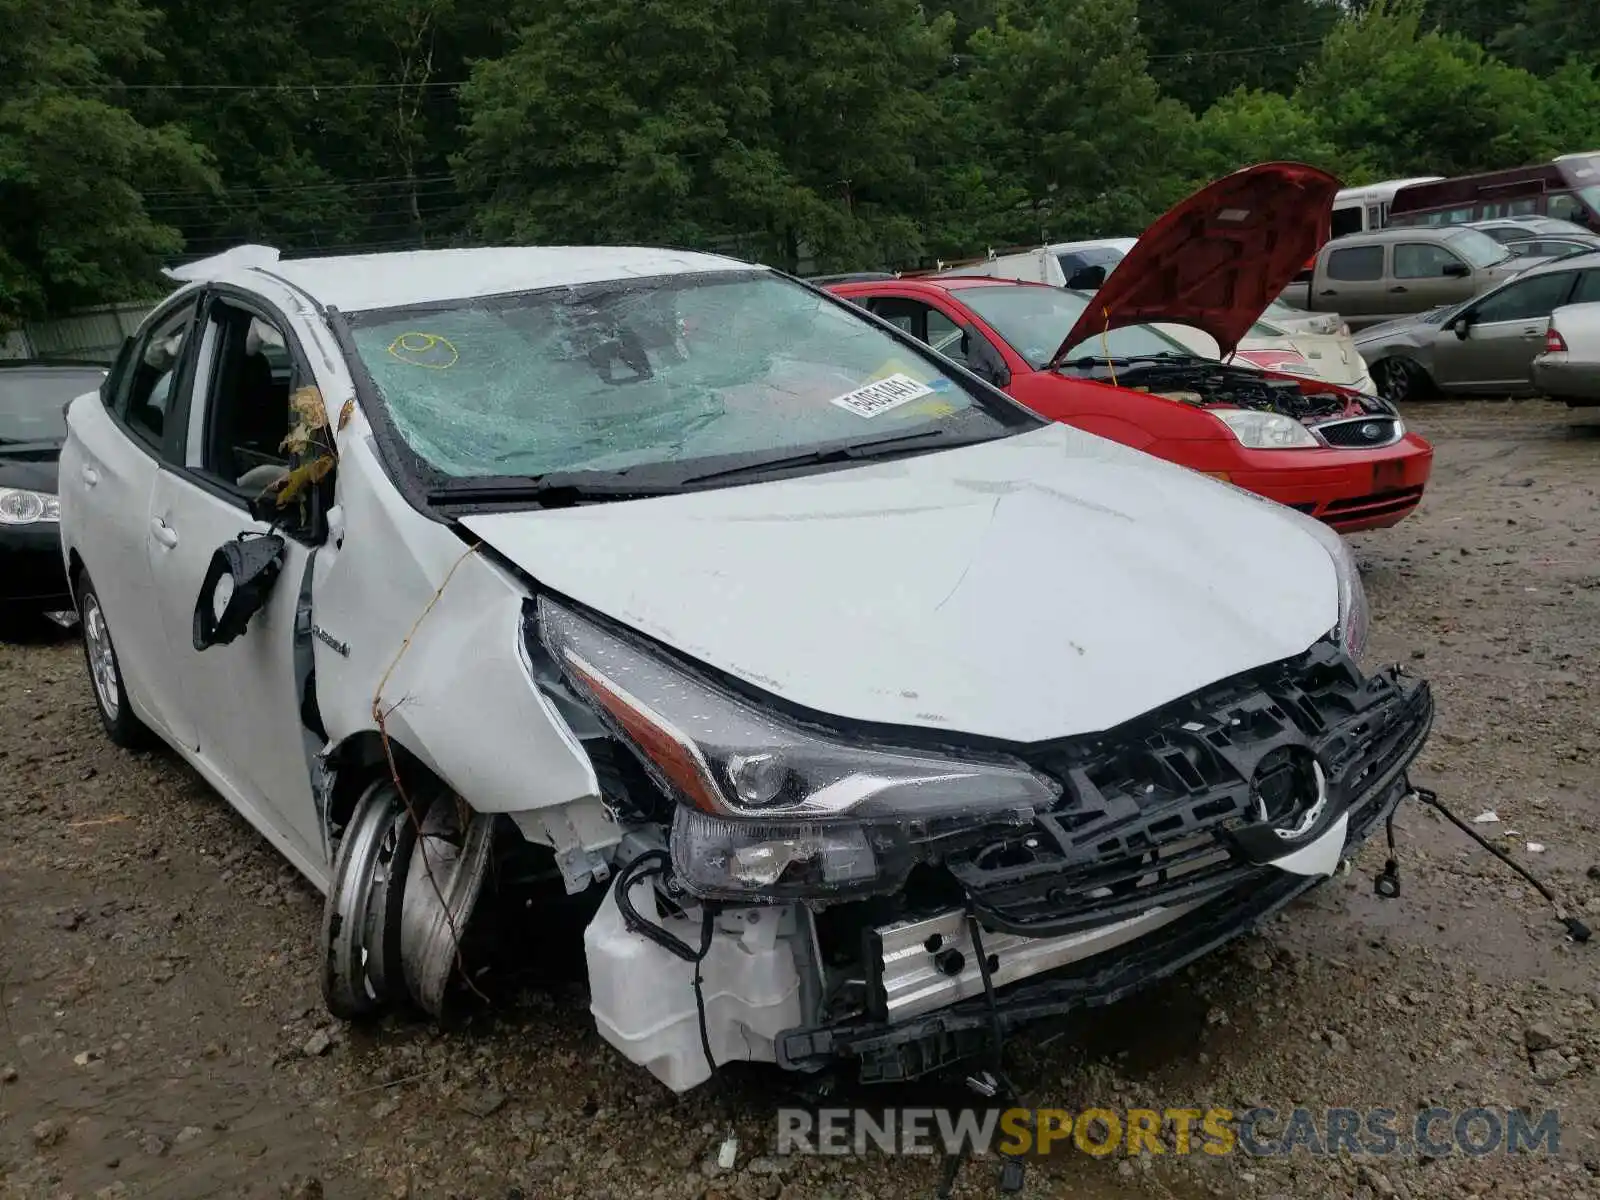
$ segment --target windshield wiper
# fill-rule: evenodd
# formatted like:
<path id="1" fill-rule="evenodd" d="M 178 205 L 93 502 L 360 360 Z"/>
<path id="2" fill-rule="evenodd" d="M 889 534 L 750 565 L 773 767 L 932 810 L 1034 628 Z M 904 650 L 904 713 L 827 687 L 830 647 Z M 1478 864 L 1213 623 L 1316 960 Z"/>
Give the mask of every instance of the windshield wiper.
<path id="1" fill-rule="evenodd" d="M 616 501 L 663 496 L 696 490 L 707 484 L 728 482 L 745 476 L 760 477 L 800 467 L 865 460 L 915 453 L 934 446 L 953 447 L 995 440 L 995 435 L 953 437 L 948 429 L 938 428 L 752 461 L 747 458 L 722 469 L 690 475 L 671 470 L 670 464 L 651 464 L 630 478 L 631 467 L 611 471 L 589 470 L 559 471 L 524 477 L 478 477 L 447 480 L 430 489 L 425 497 L 430 504 L 447 505 L 532 503 L 542 508 L 563 507 L 589 501 Z"/>
<path id="2" fill-rule="evenodd" d="M 624 469 L 615 472 L 563 471 L 525 477 L 481 478 L 451 480 L 430 490 L 425 498 L 432 504 L 519 503 L 533 502 L 542 507 L 563 507 L 589 500 L 624 500 L 665 495 L 684 490 L 679 480 L 655 481 L 627 478 Z"/>
<path id="3" fill-rule="evenodd" d="M 688 477 L 681 481 L 688 486 L 714 482 L 725 482 L 744 476 L 762 476 L 802 467 L 869 460 L 916 452 L 940 444 L 942 449 L 996 440 L 993 434 L 953 438 L 948 428 L 935 429 L 890 436 L 862 442 L 856 442 L 741 464 L 713 472 Z"/>

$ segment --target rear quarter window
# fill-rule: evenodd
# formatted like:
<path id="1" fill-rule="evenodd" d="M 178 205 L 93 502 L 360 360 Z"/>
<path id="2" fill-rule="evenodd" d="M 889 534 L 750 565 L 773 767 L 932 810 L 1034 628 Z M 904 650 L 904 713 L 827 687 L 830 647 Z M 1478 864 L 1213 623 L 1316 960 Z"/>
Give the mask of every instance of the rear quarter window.
<path id="1" fill-rule="evenodd" d="M 1368 281 L 1382 279 L 1384 250 L 1381 245 L 1334 250 L 1329 257 L 1326 273 L 1330 279 L 1349 281 Z"/>

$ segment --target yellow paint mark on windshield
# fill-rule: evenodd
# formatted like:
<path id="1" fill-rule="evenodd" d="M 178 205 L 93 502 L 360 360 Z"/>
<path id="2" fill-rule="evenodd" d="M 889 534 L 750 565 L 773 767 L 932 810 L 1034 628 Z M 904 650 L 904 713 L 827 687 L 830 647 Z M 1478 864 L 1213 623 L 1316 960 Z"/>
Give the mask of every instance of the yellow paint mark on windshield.
<path id="1" fill-rule="evenodd" d="M 452 342 L 440 335 L 413 331 L 400 334 L 386 349 L 390 355 L 410 365 L 428 369 L 448 369 L 459 361 L 459 352 Z"/>
<path id="2" fill-rule="evenodd" d="M 890 358 L 877 371 L 870 376 L 867 382 L 876 382 L 896 374 L 904 374 L 920 381 L 927 371 L 927 364 L 918 364 L 914 365 L 898 358 Z"/>

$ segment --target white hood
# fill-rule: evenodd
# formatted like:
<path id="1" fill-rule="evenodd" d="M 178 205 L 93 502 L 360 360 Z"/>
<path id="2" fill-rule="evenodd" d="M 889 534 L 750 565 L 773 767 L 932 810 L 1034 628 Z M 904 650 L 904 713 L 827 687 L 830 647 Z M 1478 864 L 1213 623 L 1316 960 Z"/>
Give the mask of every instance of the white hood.
<path id="1" fill-rule="evenodd" d="M 1057 423 L 1041 430 L 979 446 L 767 483 L 565 509 L 470 516 L 462 523 L 543 584 L 692 656 L 799 706 L 840 717 L 1030 742 L 1105 729 L 1211 682 L 1300 652 L 1333 627 L 1338 617 L 1334 567 L 1324 549 L 1286 511 L 1187 470 Z"/>

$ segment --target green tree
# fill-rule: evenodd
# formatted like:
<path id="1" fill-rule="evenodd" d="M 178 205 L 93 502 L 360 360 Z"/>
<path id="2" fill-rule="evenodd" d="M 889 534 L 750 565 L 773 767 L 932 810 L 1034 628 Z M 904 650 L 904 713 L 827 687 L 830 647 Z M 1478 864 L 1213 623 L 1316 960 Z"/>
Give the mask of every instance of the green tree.
<path id="1" fill-rule="evenodd" d="M 1535 161 L 1558 152 L 1557 135 L 1550 125 L 1551 95 L 1544 81 L 1524 70 L 1508 66 L 1460 35 L 1423 30 L 1423 0 L 1375 0 L 1365 12 L 1346 17 L 1330 34 L 1316 60 L 1308 66 L 1294 99 L 1304 110 L 1315 114 L 1323 133 L 1331 142 L 1360 154 L 1378 175 L 1459 174 Z"/>
<path id="2" fill-rule="evenodd" d="M 183 123 L 216 154 L 220 183 L 213 191 L 163 192 L 157 206 L 184 230 L 195 252 L 212 252 L 246 239 L 290 248 L 414 245 L 449 239 L 467 219 L 447 161 L 461 117 L 454 86 L 467 74 L 467 57 L 498 52 L 502 43 L 487 0 L 289 0 L 264 8 L 219 7 L 206 0 L 156 0 L 161 21 L 150 37 L 163 53 L 143 65 L 133 101 L 145 119 Z"/>
<path id="3" fill-rule="evenodd" d="M 163 187 L 202 184 L 211 179 L 207 158 L 182 129 L 173 126 L 143 124 L 111 101 L 120 73 L 150 50 L 143 39 L 151 17 L 133 0 L 0 0 L 0 21 L 11 33 L 0 46 L 0 239 L 0 328 L 27 316 L 149 289 L 162 257 L 178 252 L 182 244 L 178 230 L 152 216 L 143 194 Z"/>
<path id="4" fill-rule="evenodd" d="M 806 249 L 824 266 L 920 254 L 920 232 L 906 212 L 920 192 L 921 139 L 937 132 L 937 113 L 926 86 L 949 53 L 950 18 L 929 23 L 912 0 L 556 0 L 542 5 L 516 33 L 506 56 L 477 64 L 465 93 L 467 145 L 456 161 L 464 185 L 486 197 L 478 215 L 480 232 L 494 239 L 589 241 L 641 240 L 700 246 L 725 245 L 793 269 Z"/>
<path id="5" fill-rule="evenodd" d="M 1278 93 L 1240 88 L 1221 98 L 1199 118 L 1194 129 L 1193 166 L 1198 182 L 1208 181 L 1252 163 L 1274 160 L 1303 161 L 1342 176 L 1362 171 L 1359 156 L 1348 154 L 1327 137 L 1315 114 L 1306 111 L 1292 98 Z"/>
<path id="6" fill-rule="evenodd" d="M 1163 90 L 1199 113 L 1238 88 L 1289 93 L 1300 70 L 1316 53 L 1320 43 L 1339 18 L 1341 7 L 1332 0 L 1183 0 L 1139 0 L 1139 20 L 1149 45 L 1153 71 Z"/>
<path id="7" fill-rule="evenodd" d="M 1004 225 L 1008 240 L 1029 241 L 1138 231 L 1184 192 L 1183 150 L 1192 118 L 1179 102 L 1164 98 L 1147 69 L 1145 49 L 1137 34 L 1136 0 L 1039 0 L 1028 6 L 1003 9 L 994 28 L 977 32 L 970 45 L 974 57 L 965 97 L 973 127 L 968 134 L 973 163 L 981 162 L 989 196 L 1004 198 L 1018 188 L 1025 201 L 1006 212 L 985 214 L 986 223 Z"/>
<path id="8" fill-rule="evenodd" d="M 1594 8 L 1587 4 L 1570 0 L 1524 0 L 1514 10 L 1517 18 L 1499 31 L 1494 40 L 1493 46 L 1517 64 L 1538 72 L 1548 72 L 1572 59 L 1600 60 L 1600 21 Z"/>

